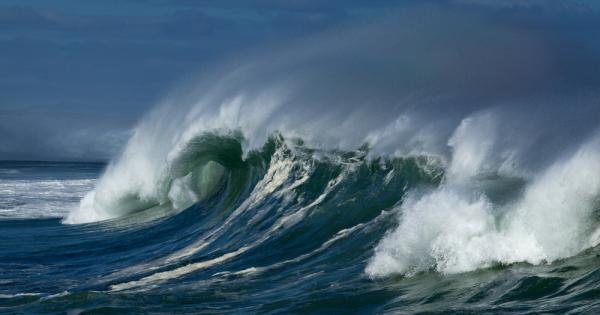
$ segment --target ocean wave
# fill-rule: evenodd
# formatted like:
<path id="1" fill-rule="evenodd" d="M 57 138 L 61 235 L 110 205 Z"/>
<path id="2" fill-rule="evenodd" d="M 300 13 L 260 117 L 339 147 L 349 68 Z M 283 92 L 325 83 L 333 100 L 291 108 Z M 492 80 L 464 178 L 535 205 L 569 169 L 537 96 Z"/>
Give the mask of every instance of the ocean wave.
<path id="1" fill-rule="evenodd" d="M 400 156 L 393 154 L 376 156 L 370 153 L 373 144 L 367 143 L 353 151 L 318 148 L 300 138 L 289 137 L 279 132 L 272 134 L 260 148 L 245 148 L 249 140 L 241 130 L 212 130 L 185 137 L 160 150 L 162 155 L 145 156 L 145 152 L 156 149 L 146 135 L 138 132 L 122 156 L 110 165 L 94 190 L 83 199 L 80 206 L 64 219 L 64 223 L 80 223 L 162 211 L 166 215 L 208 203 L 212 211 L 222 214 L 221 222 L 184 247 L 144 265 L 158 272 L 113 287 L 119 289 L 184 275 L 197 269 L 226 261 L 257 247 L 307 221 L 327 198 L 341 198 L 342 189 L 371 194 L 377 199 L 388 200 L 384 205 L 372 205 L 371 220 L 384 210 L 395 209 L 398 226 L 390 229 L 379 243 L 365 270 L 373 278 L 397 274 L 410 275 L 433 269 L 445 274 L 465 272 L 496 265 L 523 262 L 535 264 L 546 263 L 575 255 L 597 244 L 599 239 L 595 215 L 600 184 L 593 175 L 600 169 L 597 139 L 593 137 L 572 152 L 557 157 L 555 161 L 533 172 L 522 167 L 518 150 L 501 137 L 493 112 L 482 112 L 462 120 L 447 141 L 449 149 L 448 155 L 430 154 Z M 186 262 L 207 250 L 240 220 L 245 220 L 251 226 L 262 226 L 261 230 L 230 249 L 219 247 L 220 256 L 201 261 Z M 364 225 L 364 214 L 354 218 L 349 214 L 348 222 Z M 366 167 L 370 176 L 350 179 Z M 330 214 L 318 214 L 325 220 L 319 224 L 332 224 Z M 151 148 L 139 150 L 143 143 Z"/>

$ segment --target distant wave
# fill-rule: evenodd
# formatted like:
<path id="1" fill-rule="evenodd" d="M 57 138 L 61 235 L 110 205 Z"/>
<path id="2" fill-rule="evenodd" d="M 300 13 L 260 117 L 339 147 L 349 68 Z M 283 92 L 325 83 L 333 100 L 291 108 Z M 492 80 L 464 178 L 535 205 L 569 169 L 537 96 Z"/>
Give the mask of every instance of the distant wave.
<path id="1" fill-rule="evenodd" d="M 13 172 L 7 172 L 6 176 L 11 178 L 5 179 L 0 179 L 0 218 L 59 218 L 64 216 L 74 209 L 77 209 L 81 198 L 95 186 L 96 179 L 17 179 L 22 173 L 16 170 Z"/>

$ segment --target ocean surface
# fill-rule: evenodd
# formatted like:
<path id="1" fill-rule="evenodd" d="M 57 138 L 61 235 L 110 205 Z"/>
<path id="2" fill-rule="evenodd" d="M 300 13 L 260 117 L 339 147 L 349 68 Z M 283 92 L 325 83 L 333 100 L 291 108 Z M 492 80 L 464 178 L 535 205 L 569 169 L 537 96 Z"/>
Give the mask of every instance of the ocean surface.
<path id="1" fill-rule="evenodd" d="M 94 163 L 0 162 L 0 314 L 295 314 L 373 314 L 596 314 L 600 312 L 600 251 L 594 246 L 597 198 L 583 208 L 580 201 L 589 199 L 585 188 L 596 182 L 577 181 L 565 186 L 564 178 L 590 157 L 587 150 L 580 151 L 535 179 L 489 174 L 471 176 L 467 184 L 456 174 L 458 166 L 432 156 L 378 157 L 369 154 L 368 146 L 351 151 L 316 149 L 278 135 L 271 136 L 260 148 L 244 151 L 240 135 L 206 133 L 192 140 L 158 177 L 144 164 L 154 186 L 149 188 L 136 176 L 123 176 L 123 160 L 106 165 Z M 570 215 L 582 218 L 571 230 Z M 537 198 L 542 190 L 545 197 L 541 205 Z M 569 210 L 554 214 L 553 207 Z M 535 211 L 543 207 L 543 215 Z"/>

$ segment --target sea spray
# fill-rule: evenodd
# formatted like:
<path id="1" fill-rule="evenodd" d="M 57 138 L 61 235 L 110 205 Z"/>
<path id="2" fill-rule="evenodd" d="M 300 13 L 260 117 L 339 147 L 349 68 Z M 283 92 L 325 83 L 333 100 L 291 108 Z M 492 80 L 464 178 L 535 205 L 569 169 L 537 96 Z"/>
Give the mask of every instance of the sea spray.
<path id="1" fill-rule="evenodd" d="M 559 159 L 539 175 L 529 181 L 520 197 L 504 205 L 493 204 L 484 191 L 477 189 L 480 178 L 476 176 L 481 171 L 479 159 L 470 155 L 466 158 L 472 168 L 465 170 L 465 157 L 460 152 L 463 147 L 456 137 L 462 133 L 459 127 L 451 144 L 455 150 L 453 160 L 444 182 L 438 189 L 422 194 L 415 193 L 400 206 L 399 217 L 400 225 L 385 236 L 378 246 L 366 269 L 367 275 L 378 277 L 394 274 L 412 275 L 420 271 L 435 270 L 444 273 L 465 272 L 487 267 L 497 263 L 506 264 L 521 262 L 537 264 L 571 256 L 598 243 L 592 232 L 597 228 L 598 222 L 595 216 L 600 189 L 600 155 L 599 137 L 595 136 L 570 155 Z M 482 148 L 490 148 L 486 144 Z"/>

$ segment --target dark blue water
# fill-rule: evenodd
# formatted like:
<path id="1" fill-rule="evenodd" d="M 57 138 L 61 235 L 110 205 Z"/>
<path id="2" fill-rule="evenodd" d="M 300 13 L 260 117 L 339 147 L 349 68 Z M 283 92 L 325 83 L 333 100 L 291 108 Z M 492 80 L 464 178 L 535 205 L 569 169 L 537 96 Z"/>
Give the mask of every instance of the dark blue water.
<path id="1" fill-rule="evenodd" d="M 468 272 L 444 274 L 431 269 L 408 276 L 394 275 L 372 278 L 364 271 L 384 235 L 398 226 L 398 205 L 403 203 L 407 192 L 416 187 L 435 189 L 440 183 L 441 173 L 426 171 L 420 159 L 371 160 L 357 153 L 338 156 L 342 161 L 307 159 L 306 154 L 286 152 L 282 158 L 267 150 L 234 163 L 220 162 L 229 167 L 210 196 L 180 211 L 161 205 L 110 220 L 86 224 L 63 224 L 62 219 L 94 185 L 105 166 L 101 164 L 26 162 L 0 162 L 0 179 L 2 202 L 0 221 L 0 314 L 164 314 L 189 313 L 199 314 L 262 313 L 338 314 L 343 313 L 451 314 L 552 313 L 600 313 L 600 252 L 593 248 L 571 258 L 533 265 L 526 263 L 498 264 Z M 276 162 L 280 167 L 281 177 L 272 172 Z"/>

